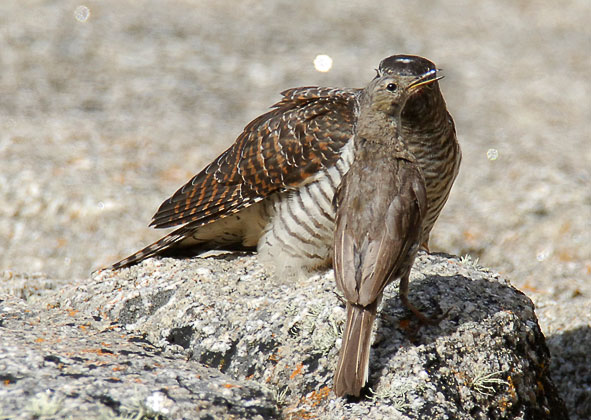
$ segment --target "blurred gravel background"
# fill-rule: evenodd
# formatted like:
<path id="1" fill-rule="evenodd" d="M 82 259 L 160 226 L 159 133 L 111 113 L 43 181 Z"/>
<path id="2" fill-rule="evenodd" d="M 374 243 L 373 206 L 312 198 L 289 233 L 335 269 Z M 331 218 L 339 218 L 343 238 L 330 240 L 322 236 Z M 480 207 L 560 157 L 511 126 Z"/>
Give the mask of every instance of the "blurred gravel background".
<path id="1" fill-rule="evenodd" d="M 499 271 L 532 298 L 555 357 L 555 375 L 564 375 L 563 390 L 567 392 L 571 379 L 588 387 L 583 401 L 569 401 L 571 411 L 591 402 L 591 366 L 583 373 L 571 360 L 586 357 L 591 344 L 591 191 L 591 4 L 590 0 L 554 1 L 350 1 L 346 2 L 186 0 L 120 2 L 112 0 L 88 1 L 0 1 L 0 273 L 4 278 L 38 272 L 62 282 L 86 277 L 92 269 L 111 263 L 162 236 L 146 226 L 160 203 L 234 141 L 245 125 L 279 99 L 279 92 L 289 87 L 311 85 L 362 87 L 372 79 L 379 60 L 397 52 L 425 55 L 444 69 L 443 91 L 455 120 L 464 155 L 460 176 L 432 236 L 432 249 L 480 259 L 480 263 Z M 318 73 L 312 63 L 316 54 L 327 54 L 335 60 L 331 72 Z"/>

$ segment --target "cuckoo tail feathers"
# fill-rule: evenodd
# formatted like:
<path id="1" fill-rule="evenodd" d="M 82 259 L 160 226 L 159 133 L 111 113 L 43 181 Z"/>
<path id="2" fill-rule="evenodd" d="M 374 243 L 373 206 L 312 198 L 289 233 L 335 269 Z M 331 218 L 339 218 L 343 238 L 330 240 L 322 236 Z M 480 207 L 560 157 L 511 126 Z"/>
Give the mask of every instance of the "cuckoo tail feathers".
<path id="1" fill-rule="evenodd" d="M 113 270 L 119 269 L 133 265 L 153 256 L 160 254 L 173 247 L 192 233 L 195 228 L 191 226 L 183 226 L 144 248 L 125 258 L 107 268 Z"/>
<path id="2" fill-rule="evenodd" d="M 367 384 L 372 329 L 376 316 L 379 298 L 377 301 L 366 307 L 347 303 L 347 316 L 345 329 L 334 379 L 334 392 L 338 397 L 346 395 L 359 396 L 363 387 Z"/>
<path id="3" fill-rule="evenodd" d="M 237 215 L 217 219 L 210 217 L 186 224 L 130 256 L 112 265 L 109 269 L 118 269 L 138 263 L 150 257 L 157 255 L 167 257 L 188 257 L 198 255 L 211 250 L 240 251 L 249 251 L 256 248 L 257 240 L 264 226 L 263 217 L 264 207 L 253 205 L 243 210 Z"/>

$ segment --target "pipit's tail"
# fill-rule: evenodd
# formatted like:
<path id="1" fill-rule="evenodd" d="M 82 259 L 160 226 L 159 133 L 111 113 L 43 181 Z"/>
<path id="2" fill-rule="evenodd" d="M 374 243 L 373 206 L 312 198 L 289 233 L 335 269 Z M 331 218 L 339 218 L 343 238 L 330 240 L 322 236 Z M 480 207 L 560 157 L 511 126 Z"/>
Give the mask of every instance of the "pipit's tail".
<path id="1" fill-rule="evenodd" d="M 339 397 L 345 395 L 359 396 L 361 390 L 366 383 L 368 378 L 368 370 L 370 349 L 372 329 L 376 316 L 379 299 L 370 305 L 365 307 L 347 302 L 347 317 L 345 329 L 337 367 L 334 379 L 334 393 Z"/>

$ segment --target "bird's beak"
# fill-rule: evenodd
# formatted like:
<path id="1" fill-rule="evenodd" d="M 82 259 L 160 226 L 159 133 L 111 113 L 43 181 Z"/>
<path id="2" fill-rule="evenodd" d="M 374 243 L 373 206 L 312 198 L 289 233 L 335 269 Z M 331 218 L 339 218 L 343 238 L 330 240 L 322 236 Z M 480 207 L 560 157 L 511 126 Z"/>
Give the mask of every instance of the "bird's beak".
<path id="1" fill-rule="evenodd" d="M 434 69 L 426 73 L 418 78 L 409 85 L 410 90 L 415 90 L 420 87 L 421 87 L 435 82 L 445 77 L 443 75 L 437 76 L 438 70 Z"/>

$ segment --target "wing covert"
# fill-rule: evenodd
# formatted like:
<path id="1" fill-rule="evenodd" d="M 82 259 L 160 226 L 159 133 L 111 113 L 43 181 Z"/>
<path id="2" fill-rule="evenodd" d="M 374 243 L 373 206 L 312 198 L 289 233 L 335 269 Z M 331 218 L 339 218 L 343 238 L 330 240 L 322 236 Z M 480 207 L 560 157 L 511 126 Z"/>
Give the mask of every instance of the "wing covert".
<path id="1" fill-rule="evenodd" d="M 324 168 L 330 167 L 338 161 L 340 149 L 352 138 L 357 109 L 357 100 L 360 90 L 306 87 L 292 89 L 282 92 L 283 98 L 273 106 L 272 110 L 260 116 L 247 125 L 234 144 L 163 203 L 153 217 L 151 226 L 162 228 L 193 222 L 197 226 L 234 213 L 276 192 L 297 187 Z"/>

